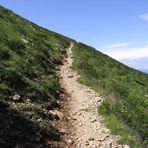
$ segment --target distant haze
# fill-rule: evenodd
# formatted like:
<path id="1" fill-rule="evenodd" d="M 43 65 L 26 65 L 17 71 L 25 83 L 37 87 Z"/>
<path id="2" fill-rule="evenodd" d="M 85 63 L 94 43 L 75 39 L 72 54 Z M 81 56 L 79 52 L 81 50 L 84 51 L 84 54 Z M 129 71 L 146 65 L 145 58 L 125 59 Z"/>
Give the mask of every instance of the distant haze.
<path id="1" fill-rule="evenodd" d="M 132 59 L 124 59 L 120 61 L 127 65 L 134 68 L 144 72 L 147 73 L 148 73 L 148 57 L 142 57 L 144 58 Z"/>
<path id="2" fill-rule="evenodd" d="M 148 70 L 141 70 L 145 73 L 148 74 Z"/>
<path id="3" fill-rule="evenodd" d="M 101 48 L 103 48 L 102 51 L 103 52 L 108 55 L 117 60 L 135 69 L 142 71 L 146 73 L 148 73 L 148 45 L 146 43 L 141 47 L 134 47 L 131 45 L 127 43 L 115 43 L 117 44 L 108 45 L 104 47 Z"/>

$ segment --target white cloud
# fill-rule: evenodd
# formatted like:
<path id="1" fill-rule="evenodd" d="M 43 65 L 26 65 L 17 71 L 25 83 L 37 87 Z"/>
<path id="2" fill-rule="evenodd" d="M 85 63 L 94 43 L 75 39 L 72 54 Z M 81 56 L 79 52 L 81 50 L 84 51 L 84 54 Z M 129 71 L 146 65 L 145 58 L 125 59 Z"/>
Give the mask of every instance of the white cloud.
<path id="1" fill-rule="evenodd" d="M 113 49 L 111 50 L 113 51 L 109 51 L 103 52 L 106 54 L 110 56 L 115 59 L 120 60 L 128 58 L 135 59 L 144 57 L 148 56 L 148 47 L 139 47 L 137 48 L 128 48 L 119 50 Z"/>
<path id="2" fill-rule="evenodd" d="M 148 13 L 144 13 L 146 14 L 143 14 L 139 16 L 142 20 L 147 21 L 148 21 Z"/>
<path id="3" fill-rule="evenodd" d="M 102 48 L 102 52 L 119 61 L 129 66 L 140 70 L 143 69 L 146 71 L 147 71 L 148 67 L 148 45 L 146 41 L 140 48 L 140 46 L 136 47 L 131 46 L 131 44 L 130 43 L 130 47 L 128 43 L 118 43 L 110 45 L 104 46 L 104 48 Z"/>
<path id="4" fill-rule="evenodd" d="M 129 46 L 129 44 L 127 43 L 114 43 L 116 44 L 111 44 L 104 47 L 102 47 L 106 49 L 117 48 L 123 48 Z"/>

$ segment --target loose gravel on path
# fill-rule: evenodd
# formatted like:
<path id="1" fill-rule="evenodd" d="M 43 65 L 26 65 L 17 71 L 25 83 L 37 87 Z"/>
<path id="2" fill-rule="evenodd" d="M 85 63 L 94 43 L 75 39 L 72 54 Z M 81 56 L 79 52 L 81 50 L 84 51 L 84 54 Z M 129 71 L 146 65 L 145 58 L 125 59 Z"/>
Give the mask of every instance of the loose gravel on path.
<path id="1" fill-rule="evenodd" d="M 73 44 L 71 44 L 71 45 L 67 52 L 67 58 L 66 58 L 64 63 L 60 68 L 60 82 L 62 86 L 70 96 L 66 101 L 68 101 L 68 106 L 67 106 L 69 113 L 69 117 L 67 117 L 71 125 L 71 133 L 68 133 L 68 136 L 72 138 L 67 140 L 71 145 L 70 148 L 129 148 L 129 146 L 116 144 L 118 139 L 120 137 L 111 135 L 111 134 L 110 130 L 106 128 L 102 122 L 102 117 L 98 114 L 97 109 L 99 105 L 103 102 L 103 98 L 100 96 L 93 90 L 86 86 L 82 85 L 77 82 L 79 75 L 71 69 L 72 64 L 73 60 L 72 50 Z"/>

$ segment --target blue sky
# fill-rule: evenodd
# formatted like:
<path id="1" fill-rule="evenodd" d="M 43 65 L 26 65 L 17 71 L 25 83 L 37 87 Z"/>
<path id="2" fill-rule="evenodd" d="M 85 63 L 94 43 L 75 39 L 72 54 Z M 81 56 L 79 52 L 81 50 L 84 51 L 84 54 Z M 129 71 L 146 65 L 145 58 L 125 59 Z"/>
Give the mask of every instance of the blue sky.
<path id="1" fill-rule="evenodd" d="M 54 31 L 65 35 L 90 45 L 97 49 L 102 51 L 116 59 L 121 61 L 125 61 L 125 59 L 132 60 L 144 58 L 148 57 L 148 0 L 0 0 L 1 5 L 12 10 L 16 13 L 44 27 Z M 144 64 L 148 69 L 148 62 Z"/>

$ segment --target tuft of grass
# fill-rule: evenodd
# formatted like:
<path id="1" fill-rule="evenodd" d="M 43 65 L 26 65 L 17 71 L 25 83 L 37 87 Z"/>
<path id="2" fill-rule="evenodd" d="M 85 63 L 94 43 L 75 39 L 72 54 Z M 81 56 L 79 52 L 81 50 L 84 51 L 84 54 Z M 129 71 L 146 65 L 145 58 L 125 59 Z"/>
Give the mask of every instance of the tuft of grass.
<path id="1" fill-rule="evenodd" d="M 135 137 L 136 134 L 127 127 L 115 114 L 107 111 L 107 107 L 105 107 L 109 105 L 108 104 L 107 102 L 104 102 L 103 105 L 102 105 L 98 108 L 98 112 L 102 115 L 104 116 L 103 121 L 107 128 L 109 128 L 112 134 L 116 135 L 120 135 L 118 142 L 120 144 L 125 144 L 129 145 L 134 148 L 140 148 L 141 146 L 140 142 L 139 142 L 137 137 Z"/>
<path id="2" fill-rule="evenodd" d="M 55 140 L 59 140 L 60 138 L 60 134 L 58 130 L 53 127 L 48 125 L 47 130 L 47 134 L 51 139 Z"/>

